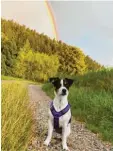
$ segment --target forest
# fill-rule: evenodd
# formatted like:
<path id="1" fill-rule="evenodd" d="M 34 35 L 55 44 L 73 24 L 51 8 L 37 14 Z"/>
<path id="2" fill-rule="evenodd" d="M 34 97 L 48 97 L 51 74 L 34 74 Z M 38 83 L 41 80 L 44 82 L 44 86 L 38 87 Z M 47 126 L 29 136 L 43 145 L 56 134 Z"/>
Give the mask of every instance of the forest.
<path id="1" fill-rule="evenodd" d="M 89 56 L 84 54 L 82 50 L 78 47 L 69 45 L 65 43 L 60 40 L 58 41 L 54 39 L 52 39 L 42 33 L 41 34 L 39 33 L 35 30 L 27 28 L 25 25 L 21 25 L 17 23 L 12 20 L 8 20 L 2 19 L 1 22 L 2 31 L 1 42 L 2 70 L 2 75 L 6 75 L 11 76 L 22 78 L 35 81 L 44 81 L 48 79 L 48 77 L 54 76 L 59 74 L 61 73 L 69 75 L 76 75 L 80 74 L 80 75 L 90 71 L 97 71 L 103 68 L 105 68 Z"/>

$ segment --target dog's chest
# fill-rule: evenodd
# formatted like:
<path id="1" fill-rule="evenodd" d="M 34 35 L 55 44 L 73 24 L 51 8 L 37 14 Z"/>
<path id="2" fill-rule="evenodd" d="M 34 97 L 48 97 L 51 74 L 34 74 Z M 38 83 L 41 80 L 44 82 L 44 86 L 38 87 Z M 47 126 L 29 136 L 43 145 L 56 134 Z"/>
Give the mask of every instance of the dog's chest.
<path id="1" fill-rule="evenodd" d="M 59 118 L 59 127 L 63 127 L 64 124 L 68 124 L 71 117 L 71 113 L 70 108 L 65 114 L 60 117 Z M 57 112 L 58 112 L 62 111 L 65 107 L 65 105 L 61 107 L 60 105 L 58 106 L 59 105 L 55 106 L 54 107 Z M 49 115 L 52 122 L 53 124 L 55 119 L 52 113 L 50 112 L 52 111 L 49 111 Z"/>
<path id="2" fill-rule="evenodd" d="M 70 117 L 71 119 L 70 109 L 69 111 L 59 118 L 59 127 L 63 127 L 64 124 L 68 124 L 69 122 Z"/>

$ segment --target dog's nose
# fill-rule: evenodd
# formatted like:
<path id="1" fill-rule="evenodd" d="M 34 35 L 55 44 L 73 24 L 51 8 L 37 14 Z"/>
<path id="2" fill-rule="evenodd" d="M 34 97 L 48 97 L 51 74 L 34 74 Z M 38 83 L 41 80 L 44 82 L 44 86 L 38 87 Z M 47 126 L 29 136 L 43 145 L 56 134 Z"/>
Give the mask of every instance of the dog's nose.
<path id="1" fill-rule="evenodd" d="M 62 89 L 63 94 L 66 94 L 66 89 Z"/>

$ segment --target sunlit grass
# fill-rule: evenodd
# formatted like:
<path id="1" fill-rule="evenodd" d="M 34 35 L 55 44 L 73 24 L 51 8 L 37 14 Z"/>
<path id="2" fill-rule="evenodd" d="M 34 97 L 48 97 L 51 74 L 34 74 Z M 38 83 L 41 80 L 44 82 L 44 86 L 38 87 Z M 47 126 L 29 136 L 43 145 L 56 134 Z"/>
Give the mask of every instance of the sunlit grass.
<path id="1" fill-rule="evenodd" d="M 31 109 L 29 105 L 28 91 L 26 85 L 21 83 L 2 83 L 2 103 L 1 101 L 2 109 L 2 151 L 25 151 L 27 147 L 29 140 L 31 136 L 31 130 L 33 122 L 32 119 L 32 114 Z"/>
<path id="2" fill-rule="evenodd" d="M 38 85 L 42 83 L 31 81 L 32 80 L 28 80 L 20 78 L 19 78 L 8 76 L 6 76 L 2 75 L 1 77 L 2 81 L 9 81 L 7 80 L 11 81 L 22 82 L 28 84 L 38 84 Z"/>

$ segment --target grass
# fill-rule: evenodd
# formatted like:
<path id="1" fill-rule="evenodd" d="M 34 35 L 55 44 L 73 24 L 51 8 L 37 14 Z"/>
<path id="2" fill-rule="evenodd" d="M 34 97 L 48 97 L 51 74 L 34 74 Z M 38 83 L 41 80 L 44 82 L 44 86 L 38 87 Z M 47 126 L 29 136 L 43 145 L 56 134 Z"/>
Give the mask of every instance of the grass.
<path id="1" fill-rule="evenodd" d="M 12 83 L 2 83 L 2 103 L 1 101 L 2 109 L 2 151 L 23 151 L 27 150 L 27 146 L 31 136 L 31 130 L 33 122 L 32 119 L 32 112 L 30 107 L 29 106 L 28 91 L 26 85 L 18 82 L 14 82 Z"/>
<path id="2" fill-rule="evenodd" d="M 109 69 L 107 69 L 97 72 L 91 72 L 84 75 L 80 75 L 82 76 L 79 75 L 74 77 L 73 76 L 75 83 L 74 82 L 75 86 L 80 87 L 85 87 L 89 88 L 88 87 L 94 90 L 104 90 L 108 92 L 108 91 L 112 92 L 113 90 L 113 68 Z"/>
<path id="3" fill-rule="evenodd" d="M 95 133 L 99 133 L 101 135 L 99 135 L 104 141 L 108 141 L 112 143 L 113 143 L 113 69 L 109 70 L 104 70 L 99 72 L 93 73 L 95 72 L 85 74 L 85 75 L 73 77 L 75 81 L 72 87 L 70 88 L 69 99 L 71 105 L 72 111 L 72 115 L 79 121 L 84 122 L 86 123 L 86 127 Z M 51 84 L 47 83 L 43 85 L 43 89 L 52 99 L 54 95 L 53 92 L 53 87 Z"/>
<path id="4" fill-rule="evenodd" d="M 3 75 L 1 76 L 2 80 L 24 80 L 20 78 L 10 77 L 12 76 L 5 76 Z"/>
<path id="5" fill-rule="evenodd" d="M 20 78 L 13 77 L 9 76 L 6 76 L 2 75 L 1 78 L 3 80 L 4 80 L 16 81 L 17 82 L 18 81 L 31 84 L 39 84 L 37 85 L 41 84 L 41 83 L 28 80 Z"/>

